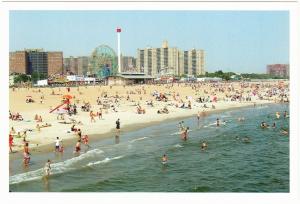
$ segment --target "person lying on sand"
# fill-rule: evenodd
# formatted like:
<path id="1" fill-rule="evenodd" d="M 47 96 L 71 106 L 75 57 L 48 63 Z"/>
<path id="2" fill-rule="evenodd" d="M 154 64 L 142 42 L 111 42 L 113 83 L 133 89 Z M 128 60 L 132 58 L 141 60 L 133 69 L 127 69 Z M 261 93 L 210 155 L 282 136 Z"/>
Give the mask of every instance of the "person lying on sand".
<path id="1" fill-rule="evenodd" d="M 71 128 L 72 133 L 73 132 L 77 132 L 78 130 L 79 129 L 75 128 L 75 125 L 72 125 Z"/>
<path id="2" fill-rule="evenodd" d="M 41 128 L 47 127 L 51 127 L 52 125 L 48 123 L 44 123 L 46 124 L 41 125 Z"/>
<path id="3" fill-rule="evenodd" d="M 167 114 L 169 113 L 169 109 L 168 111 L 167 107 L 165 107 L 162 109 L 157 111 L 158 114 L 164 114 L 162 113 Z"/>
<path id="4" fill-rule="evenodd" d="M 145 109 L 143 109 L 139 104 L 137 107 L 137 113 L 140 114 L 145 114 Z"/>

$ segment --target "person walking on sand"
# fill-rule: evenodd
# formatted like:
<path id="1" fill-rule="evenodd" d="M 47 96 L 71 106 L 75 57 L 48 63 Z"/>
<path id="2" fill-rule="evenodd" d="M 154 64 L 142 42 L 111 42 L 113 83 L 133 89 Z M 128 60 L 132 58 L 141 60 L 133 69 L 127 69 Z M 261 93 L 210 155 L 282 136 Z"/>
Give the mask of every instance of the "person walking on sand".
<path id="1" fill-rule="evenodd" d="M 96 122 L 96 120 L 95 120 L 93 111 L 90 111 L 90 116 L 91 122 Z"/>
<path id="2" fill-rule="evenodd" d="M 118 136 L 120 133 L 120 119 L 118 118 L 116 122 L 116 130 Z"/>
<path id="3" fill-rule="evenodd" d="M 102 108 L 99 109 L 98 118 L 101 119 L 102 119 Z"/>
<path id="4" fill-rule="evenodd" d="M 50 166 L 51 162 L 49 158 L 45 165 L 44 170 L 45 176 L 49 177 L 48 176 L 50 175 L 51 165 Z"/>

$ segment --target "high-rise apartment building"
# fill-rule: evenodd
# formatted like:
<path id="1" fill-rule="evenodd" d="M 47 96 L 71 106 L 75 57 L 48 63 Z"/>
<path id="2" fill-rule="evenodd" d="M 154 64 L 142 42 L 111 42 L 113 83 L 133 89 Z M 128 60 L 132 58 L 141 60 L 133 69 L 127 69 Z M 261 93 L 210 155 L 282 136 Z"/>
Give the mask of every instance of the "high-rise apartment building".
<path id="1" fill-rule="evenodd" d="M 134 72 L 138 71 L 136 69 L 136 58 L 135 58 L 131 56 L 122 56 L 121 59 L 122 67 L 121 65 L 122 69 L 121 71 L 124 72 Z"/>
<path id="2" fill-rule="evenodd" d="M 61 52 L 48 52 L 48 76 L 54 74 L 59 74 L 63 73 L 63 53 Z"/>
<path id="3" fill-rule="evenodd" d="M 89 57 L 85 56 L 82 56 L 76 57 L 71 56 L 67 58 L 64 58 L 64 70 L 65 74 L 66 72 L 78 75 L 86 75 L 88 71 L 88 69 Z"/>
<path id="4" fill-rule="evenodd" d="M 20 73 L 25 74 L 27 73 L 28 61 L 28 57 L 26 52 L 24 51 L 18 51 L 14 52 L 10 52 L 9 55 L 9 64 L 10 70 L 9 68 L 9 73 Z"/>
<path id="5" fill-rule="evenodd" d="M 10 66 L 9 64 L 10 69 L 10 73 L 16 72 L 17 73 L 22 73 L 31 75 L 34 73 L 42 74 L 46 76 L 57 73 L 61 73 L 63 68 L 62 64 L 63 54 L 62 52 L 46 52 L 42 49 L 26 49 L 23 51 L 10 52 Z"/>
<path id="6" fill-rule="evenodd" d="M 267 74 L 269 74 L 273 76 L 285 77 L 289 77 L 289 64 L 270 64 L 272 65 L 267 65 Z"/>
<path id="7" fill-rule="evenodd" d="M 25 51 L 27 52 L 28 56 L 28 70 L 27 74 L 31 74 L 30 75 L 36 72 L 36 73 L 41 74 L 47 75 L 48 73 L 48 59 L 47 52 L 44 52 L 43 49 L 26 49 Z"/>
<path id="8" fill-rule="evenodd" d="M 82 57 L 78 57 L 77 60 L 77 71 L 78 69 L 77 74 L 80 75 L 86 75 L 88 71 L 88 69 L 89 57 L 85 56 L 80 56 Z"/>
<path id="9" fill-rule="evenodd" d="M 161 48 L 152 48 L 138 49 L 136 66 L 139 72 L 145 73 L 149 75 L 155 76 L 162 75 L 181 75 L 185 74 L 192 75 L 200 75 L 205 73 L 204 68 L 205 64 L 204 63 L 204 50 L 199 50 L 193 49 L 189 51 L 182 51 L 176 47 L 170 48 L 167 41 L 164 41 Z"/>

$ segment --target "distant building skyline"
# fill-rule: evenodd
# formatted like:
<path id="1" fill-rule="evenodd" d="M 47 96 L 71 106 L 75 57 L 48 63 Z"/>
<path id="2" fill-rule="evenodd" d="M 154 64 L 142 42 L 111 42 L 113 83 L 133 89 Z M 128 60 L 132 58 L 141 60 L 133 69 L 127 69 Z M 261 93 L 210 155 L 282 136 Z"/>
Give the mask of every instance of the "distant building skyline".
<path id="1" fill-rule="evenodd" d="M 165 40 L 160 47 L 154 48 L 142 48 L 137 50 L 137 70 L 142 73 L 144 73 L 148 75 L 157 77 L 161 75 L 174 75 L 178 76 L 187 75 L 191 75 L 195 76 L 200 75 L 205 75 L 205 59 L 204 50 L 200 49 L 196 49 L 182 50 L 179 48 L 172 46 L 169 47 L 168 41 Z"/>
<path id="2" fill-rule="evenodd" d="M 170 44 L 185 50 L 193 48 L 200 48 L 206 50 L 206 71 L 212 72 L 220 69 L 227 71 L 246 73 L 251 72 L 264 73 L 266 65 L 280 63 L 289 65 L 289 11 L 284 11 L 21 11 L 10 11 L 10 26 L 9 31 L 10 51 L 23 49 L 27 47 L 42 47 L 46 50 L 62 50 L 65 56 L 90 56 L 94 48 L 104 43 L 117 51 L 117 36 L 115 32 L 116 27 L 122 28 L 121 39 L 121 55 L 126 56 L 136 56 L 137 48 L 154 47 L 160 47 L 162 40 L 168 40 Z"/>

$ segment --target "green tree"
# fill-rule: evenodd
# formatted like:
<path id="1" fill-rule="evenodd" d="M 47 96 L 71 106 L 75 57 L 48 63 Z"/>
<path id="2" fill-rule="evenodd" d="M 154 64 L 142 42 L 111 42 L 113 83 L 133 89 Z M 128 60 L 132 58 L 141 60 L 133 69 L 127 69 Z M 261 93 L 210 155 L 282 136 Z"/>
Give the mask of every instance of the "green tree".
<path id="1" fill-rule="evenodd" d="M 35 84 L 38 80 L 47 79 L 47 74 L 35 72 L 33 72 L 31 76 L 33 84 L 34 82 Z"/>
<path id="2" fill-rule="evenodd" d="M 30 76 L 29 76 L 25 74 L 20 74 L 14 78 L 14 83 L 18 83 L 27 82 L 31 80 Z"/>

